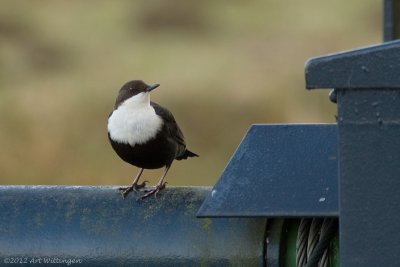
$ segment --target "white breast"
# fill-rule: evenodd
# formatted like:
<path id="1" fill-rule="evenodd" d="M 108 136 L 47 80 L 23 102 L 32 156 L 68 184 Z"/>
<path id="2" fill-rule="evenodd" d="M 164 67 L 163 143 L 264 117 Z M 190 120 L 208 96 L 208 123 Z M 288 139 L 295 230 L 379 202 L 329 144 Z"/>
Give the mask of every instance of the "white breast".
<path id="1" fill-rule="evenodd" d="M 136 144 L 142 144 L 155 137 L 162 125 L 162 120 L 155 112 L 154 108 L 150 105 L 150 101 L 144 101 L 149 103 L 143 103 L 136 98 L 132 97 L 119 106 L 108 119 L 108 131 L 112 140 L 122 143 L 129 144 L 133 146 Z"/>

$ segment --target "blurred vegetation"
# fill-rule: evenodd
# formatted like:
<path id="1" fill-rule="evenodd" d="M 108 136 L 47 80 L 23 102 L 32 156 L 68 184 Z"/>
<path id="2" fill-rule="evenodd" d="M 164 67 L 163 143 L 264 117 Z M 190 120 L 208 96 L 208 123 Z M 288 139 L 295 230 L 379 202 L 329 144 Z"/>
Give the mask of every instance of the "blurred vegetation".
<path id="1" fill-rule="evenodd" d="M 174 163 L 167 179 L 170 185 L 213 185 L 250 125 L 254 123 L 287 123 L 334 122 L 335 106 L 328 101 L 328 90 L 306 91 L 304 87 L 304 63 L 310 57 L 349 49 L 381 42 L 382 2 L 377 0 L 297 1 L 256 0 L 246 1 L 233 0 L 210 1 L 179 0 L 159 1 L 40 1 L 6 0 L 1 2 L 0 15 L 0 183 L 8 184 L 129 184 L 137 169 L 122 162 L 111 149 L 107 139 L 106 122 L 118 90 L 123 83 L 132 79 L 142 79 L 148 83 L 159 82 L 162 86 L 152 94 L 152 100 L 169 108 L 174 114 L 186 136 L 188 147 L 202 157 Z M 157 180 L 162 170 L 144 172 L 144 177 L 152 182 Z"/>

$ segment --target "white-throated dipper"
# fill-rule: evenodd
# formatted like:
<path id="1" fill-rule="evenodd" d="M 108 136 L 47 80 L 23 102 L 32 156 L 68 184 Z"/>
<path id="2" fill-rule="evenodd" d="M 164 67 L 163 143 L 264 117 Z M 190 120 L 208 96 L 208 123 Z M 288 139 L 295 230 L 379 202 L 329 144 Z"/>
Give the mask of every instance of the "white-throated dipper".
<path id="1" fill-rule="evenodd" d="M 140 80 L 133 80 L 124 84 L 120 90 L 116 99 L 113 111 L 108 118 L 108 137 L 113 148 L 120 158 L 126 162 L 138 167 L 139 171 L 131 185 L 132 186 L 119 188 L 123 193 L 123 198 L 132 191 L 136 191 L 145 186 L 145 182 L 139 184 L 138 182 L 144 169 L 154 169 L 166 167 L 157 185 L 150 189 L 144 189 L 145 193 L 141 198 L 145 198 L 151 195 L 156 194 L 165 187 L 164 179 L 174 159 L 179 160 L 199 156 L 185 148 L 186 146 L 183 134 L 170 111 L 163 107 L 155 103 L 150 101 L 150 92 L 158 87 L 160 84 L 154 84 L 148 85 Z"/>

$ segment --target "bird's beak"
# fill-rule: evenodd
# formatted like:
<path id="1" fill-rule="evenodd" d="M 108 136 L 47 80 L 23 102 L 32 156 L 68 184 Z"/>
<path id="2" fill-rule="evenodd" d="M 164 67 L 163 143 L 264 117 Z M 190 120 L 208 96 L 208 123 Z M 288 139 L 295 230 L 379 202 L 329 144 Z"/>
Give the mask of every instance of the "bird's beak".
<path id="1" fill-rule="evenodd" d="M 152 84 L 150 85 L 146 88 L 146 92 L 149 92 L 155 89 L 161 85 L 159 84 Z"/>

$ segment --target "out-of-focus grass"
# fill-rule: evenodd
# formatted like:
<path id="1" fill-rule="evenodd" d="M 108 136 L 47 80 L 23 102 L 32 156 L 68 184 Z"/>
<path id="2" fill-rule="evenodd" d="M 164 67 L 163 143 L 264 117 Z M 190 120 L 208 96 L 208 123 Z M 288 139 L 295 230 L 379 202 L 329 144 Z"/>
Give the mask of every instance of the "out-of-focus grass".
<path id="1" fill-rule="evenodd" d="M 148 82 L 159 82 L 162 86 L 153 93 L 152 99 L 169 108 L 174 114 L 186 135 L 188 147 L 202 157 L 175 163 L 167 179 L 172 185 L 211 185 L 216 181 L 249 126 L 256 123 L 333 122 L 336 107 L 327 100 L 328 91 L 305 91 L 304 86 L 304 63 L 309 57 L 381 42 L 381 2 L 372 0 L 336 1 L 216 1 L 104 1 L 44 1 L 32 3 L 28 1 L 2 1 L 0 12 L 0 182 L 6 184 L 127 184 L 136 172 L 135 168 L 124 163 L 115 155 L 108 143 L 106 131 L 106 121 L 119 87 L 129 79 L 142 79 Z M 154 182 L 162 172 L 158 170 L 145 172 L 145 178 Z"/>

